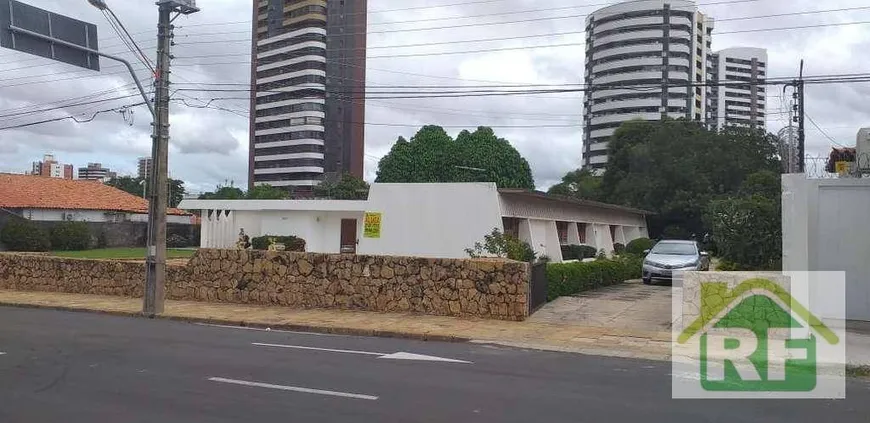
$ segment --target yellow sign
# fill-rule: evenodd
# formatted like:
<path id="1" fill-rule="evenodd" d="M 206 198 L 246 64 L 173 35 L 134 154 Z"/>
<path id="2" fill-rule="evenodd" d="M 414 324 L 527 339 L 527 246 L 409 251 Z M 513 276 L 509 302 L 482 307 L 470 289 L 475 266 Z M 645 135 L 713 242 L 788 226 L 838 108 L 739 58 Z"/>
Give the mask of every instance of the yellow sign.
<path id="1" fill-rule="evenodd" d="M 380 238 L 381 232 L 382 213 L 376 212 L 366 212 L 364 216 L 364 238 Z"/>
<path id="2" fill-rule="evenodd" d="M 835 164 L 835 169 L 837 174 L 844 175 L 850 173 L 851 167 L 852 162 L 844 161 L 837 161 Z"/>

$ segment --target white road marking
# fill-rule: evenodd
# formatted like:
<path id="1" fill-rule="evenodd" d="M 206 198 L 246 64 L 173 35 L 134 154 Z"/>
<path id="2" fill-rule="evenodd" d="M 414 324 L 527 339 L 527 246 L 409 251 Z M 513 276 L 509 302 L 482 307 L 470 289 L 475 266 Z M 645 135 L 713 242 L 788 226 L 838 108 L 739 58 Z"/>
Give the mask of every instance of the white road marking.
<path id="1" fill-rule="evenodd" d="M 383 359 L 408 360 L 426 361 L 445 362 L 472 364 L 468 361 L 439 357 L 403 352 L 399 352 L 391 354 L 383 355 L 378 358 Z"/>
<path id="2" fill-rule="evenodd" d="M 321 348 L 302 346 L 290 345 L 276 344 L 262 343 L 252 343 L 252 345 L 268 347 L 272 347 L 294 349 L 310 350 L 343 353 L 356 354 L 371 355 L 380 356 L 387 355 L 384 353 L 370 352 L 350 350 L 335 349 Z"/>
<path id="3" fill-rule="evenodd" d="M 304 346 L 263 343 L 253 343 L 251 344 L 257 346 L 294 349 L 320 351 L 342 353 L 377 356 L 382 359 L 423 361 L 446 362 L 453 363 L 474 364 L 468 361 L 432 356 L 405 352 L 387 353 L 337 349 L 323 348 Z"/>
<path id="4" fill-rule="evenodd" d="M 305 335 L 319 336 L 334 337 L 341 337 L 347 335 L 330 334 L 311 332 L 294 331 L 273 329 L 269 328 L 262 328 L 252 327 L 238 326 L 226 325 L 203 323 L 194 323 L 197 325 L 202 326 L 222 328 L 230 329 L 249 330 L 255 331 L 270 332 L 287 333 Z"/>
<path id="5" fill-rule="evenodd" d="M 265 388 L 272 389 L 305 393 L 332 396 L 356 399 L 371 400 L 378 400 L 379 397 L 370 395 L 324 390 L 301 387 L 279 385 L 257 382 L 239 380 L 216 377 L 212 377 L 207 380 L 216 382 L 240 385 L 244 386 Z"/>
<path id="6" fill-rule="evenodd" d="M 0 355 L 4 355 L 7 353 L 3 352 L 0 352 Z"/>

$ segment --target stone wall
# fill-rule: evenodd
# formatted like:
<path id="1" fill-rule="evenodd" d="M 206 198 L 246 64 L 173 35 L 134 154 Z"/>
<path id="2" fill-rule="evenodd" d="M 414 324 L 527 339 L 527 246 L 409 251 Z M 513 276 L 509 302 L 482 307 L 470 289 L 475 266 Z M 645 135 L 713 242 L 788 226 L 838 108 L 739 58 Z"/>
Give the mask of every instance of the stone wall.
<path id="1" fill-rule="evenodd" d="M 169 299 L 290 306 L 304 308 L 329 308 L 392 312 L 411 312 L 451 316 L 469 316 L 509 320 L 524 320 L 528 315 L 529 266 L 524 263 L 500 260 L 440 259 L 401 257 L 202 249 L 185 265 L 169 265 L 166 292 Z M 26 290 L 132 296 L 141 296 L 143 291 L 144 263 L 69 259 L 35 255 L 0 254 L 0 289 Z"/>

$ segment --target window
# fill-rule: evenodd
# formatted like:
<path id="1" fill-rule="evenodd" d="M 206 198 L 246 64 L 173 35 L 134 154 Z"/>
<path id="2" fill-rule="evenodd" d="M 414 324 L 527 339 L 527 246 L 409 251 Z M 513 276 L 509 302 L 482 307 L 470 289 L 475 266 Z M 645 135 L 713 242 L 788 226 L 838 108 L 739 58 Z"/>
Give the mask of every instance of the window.
<path id="1" fill-rule="evenodd" d="M 576 223 L 579 237 L 580 244 L 586 244 L 586 232 L 587 224 L 585 223 Z"/>
<path id="2" fill-rule="evenodd" d="M 503 220 L 504 234 L 509 235 L 515 238 L 519 238 L 519 227 L 520 219 L 516 218 L 508 217 L 503 217 L 502 220 Z"/>
<path id="3" fill-rule="evenodd" d="M 557 221 L 556 224 L 560 245 L 568 245 L 568 222 Z"/>

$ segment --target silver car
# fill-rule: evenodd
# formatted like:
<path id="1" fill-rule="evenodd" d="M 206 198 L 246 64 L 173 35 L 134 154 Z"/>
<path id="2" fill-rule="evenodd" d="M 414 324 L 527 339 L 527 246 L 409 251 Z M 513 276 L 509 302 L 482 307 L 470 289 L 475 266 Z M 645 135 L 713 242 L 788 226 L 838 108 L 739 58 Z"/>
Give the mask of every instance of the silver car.
<path id="1" fill-rule="evenodd" d="M 697 242 L 680 240 L 664 240 L 657 243 L 651 250 L 647 250 L 643 265 L 643 283 L 649 285 L 655 280 L 671 281 L 674 272 L 692 270 L 709 270 L 709 254 L 700 250 Z"/>

